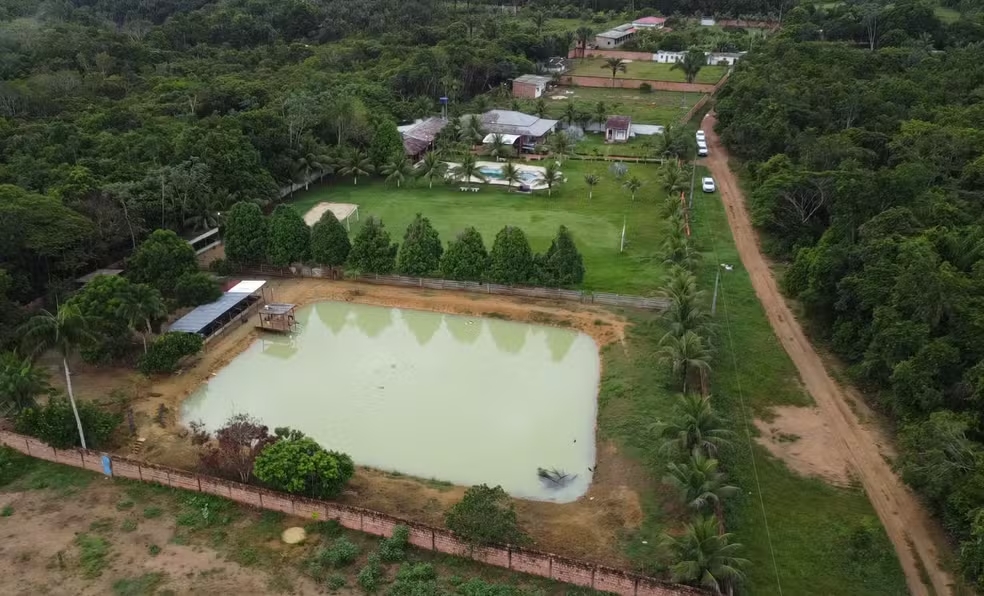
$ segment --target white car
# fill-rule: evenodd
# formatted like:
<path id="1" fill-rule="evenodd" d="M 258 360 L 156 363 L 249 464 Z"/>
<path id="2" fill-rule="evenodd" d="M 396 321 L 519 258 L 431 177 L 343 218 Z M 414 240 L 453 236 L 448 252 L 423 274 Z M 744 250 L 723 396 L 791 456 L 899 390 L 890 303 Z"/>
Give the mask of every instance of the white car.
<path id="1" fill-rule="evenodd" d="M 696 140 L 699 142 L 706 142 L 705 130 L 697 130 L 696 133 Z"/>
<path id="2" fill-rule="evenodd" d="M 705 141 L 697 141 L 697 155 L 700 157 L 708 157 L 708 147 Z"/>
<path id="3" fill-rule="evenodd" d="M 716 191 L 716 186 L 713 178 L 709 177 L 702 177 L 702 188 L 703 192 L 708 193 L 712 193 Z"/>

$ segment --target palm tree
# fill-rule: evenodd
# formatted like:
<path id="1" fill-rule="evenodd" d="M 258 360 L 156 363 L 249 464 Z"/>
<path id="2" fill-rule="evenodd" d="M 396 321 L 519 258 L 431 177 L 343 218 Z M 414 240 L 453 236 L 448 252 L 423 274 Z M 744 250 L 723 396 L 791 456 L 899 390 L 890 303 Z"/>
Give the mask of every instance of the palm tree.
<path id="1" fill-rule="evenodd" d="M 228 208 L 233 201 L 227 190 L 223 189 L 218 189 L 210 192 L 204 192 L 195 196 L 192 200 L 183 219 L 183 225 L 192 232 L 205 231 L 218 227 L 221 222 L 220 213 Z"/>
<path id="2" fill-rule="evenodd" d="M 480 144 L 486 135 L 480 119 L 478 115 L 473 114 L 469 116 L 461 130 L 461 136 L 462 140 L 468 143 L 472 146 Z"/>
<path id="3" fill-rule="evenodd" d="M 578 111 L 576 102 L 572 101 L 564 105 L 564 110 L 560 119 L 569 126 L 573 126 L 575 123 L 580 121 L 580 112 Z"/>
<path id="4" fill-rule="evenodd" d="M 564 156 L 569 153 L 571 144 L 570 139 L 567 135 L 560 131 L 555 131 L 548 136 L 547 145 L 551 153 L 557 156 L 560 161 L 562 161 Z"/>
<path id="5" fill-rule="evenodd" d="M 684 463 L 670 463 L 667 467 L 667 474 L 663 479 L 665 483 L 672 485 L 680 490 L 683 500 L 688 507 L 700 512 L 706 512 L 713 507 L 720 523 L 724 519 L 719 506 L 724 499 L 736 495 L 739 489 L 735 486 L 727 484 L 727 476 L 719 470 L 719 461 L 706 456 L 699 450 L 695 450 Z"/>
<path id="6" fill-rule="evenodd" d="M 568 54 L 571 47 L 573 46 L 577 36 L 576 31 L 568 30 L 558 35 L 558 37 L 562 44 L 564 49 L 563 54 L 564 58 L 566 58 Z"/>
<path id="7" fill-rule="evenodd" d="M 167 313 L 160 291 L 146 284 L 134 284 L 125 301 L 118 308 L 117 315 L 127 321 L 129 328 L 141 336 L 145 355 L 148 350 L 147 338 L 153 333 L 152 327 L 153 321 L 162 319 Z M 143 327 L 145 331 L 138 331 L 138 325 Z"/>
<path id="8" fill-rule="evenodd" d="M 424 155 L 424 158 L 419 166 L 418 175 L 428 181 L 429 188 L 432 188 L 435 179 L 444 180 L 446 176 L 448 168 L 448 164 L 442 160 L 440 154 L 436 151 L 430 151 Z"/>
<path id="9" fill-rule="evenodd" d="M 584 177 L 584 183 L 588 186 L 589 190 L 589 200 L 593 199 L 593 189 L 601 180 L 599 176 L 595 174 L 586 174 Z"/>
<path id="10" fill-rule="evenodd" d="M 601 126 L 604 126 L 607 120 L 609 111 L 609 106 L 606 105 L 604 101 L 600 101 L 595 104 L 592 113 L 592 119 Z"/>
<path id="11" fill-rule="evenodd" d="M 342 161 L 339 170 L 340 175 L 353 177 L 356 186 L 360 176 L 368 176 L 374 171 L 374 167 L 364 151 L 359 150 L 351 150 Z"/>
<path id="12" fill-rule="evenodd" d="M 506 142 L 503 134 L 495 133 L 492 137 L 491 142 L 487 144 L 486 153 L 488 156 L 496 159 L 512 157 L 514 153 L 512 145 Z"/>
<path id="13" fill-rule="evenodd" d="M 715 595 L 732 594 L 734 589 L 744 578 L 742 568 L 748 565 L 748 561 L 737 556 L 743 547 L 739 544 L 731 542 L 733 536 L 729 533 L 719 533 L 719 526 L 714 518 L 701 516 L 686 526 L 683 534 L 679 536 L 664 536 L 663 545 L 674 562 L 669 566 L 673 581 L 694 584 L 712 591 Z"/>
<path id="14" fill-rule="evenodd" d="M 698 450 L 710 456 L 714 456 L 719 448 L 729 444 L 733 433 L 723 427 L 723 422 L 714 412 L 712 408 L 711 397 L 694 394 L 681 394 L 676 397 L 673 419 L 669 422 L 659 424 L 655 428 L 662 443 L 659 450 L 665 453 L 691 453 Z"/>
<path id="15" fill-rule="evenodd" d="M 693 371 L 705 372 L 710 370 L 709 362 L 710 352 L 702 337 L 693 331 L 688 331 L 679 337 L 668 334 L 661 339 L 661 346 L 657 354 L 659 360 L 670 365 L 673 373 L 680 376 L 682 383 L 682 390 L 686 393 L 688 386 L 688 381 Z"/>
<path id="16" fill-rule="evenodd" d="M 404 181 L 412 180 L 414 172 L 413 167 L 406 155 L 401 152 L 393 157 L 388 163 L 383 166 L 381 173 L 386 176 L 386 182 L 396 182 L 399 189 Z"/>
<path id="17" fill-rule="evenodd" d="M 667 235 L 661 247 L 666 264 L 692 271 L 701 262 L 701 255 L 692 245 L 686 235 L 684 229 L 685 224 L 681 215 L 676 218 L 674 222 L 676 226 L 672 233 Z"/>
<path id="18" fill-rule="evenodd" d="M 657 293 L 661 296 L 669 299 L 670 304 L 660 317 L 668 324 L 670 334 L 681 336 L 688 331 L 700 332 L 708 319 L 701 306 L 705 295 L 703 291 L 697 289 L 696 277 L 686 268 L 675 266 L 667 277 L 667 282 Z M 671 263 L 676 263 L 669 259 Z"/>
<path id="19" fill-rule="evenodd" d="M 593 30 L 589 27 L 582 25 L 575 30 L 575 37 L 580 48 L 580 57 L 583 61 L 584 56 L 585 58 L 587 44 L 593 35 Z"/>
<path id="20" fill-rule="evenodd" d="M 545 100 L 543 97 L 539 97 L 535 103 L 534 108 L 534 113 L 540 118 L 545 118 L 547 111 L 547 105 Z"/>
<path id="21" fill-rule="evenodd" d="M 519 184 L 522 180 L 520 171 L 516 165 L 512 162 L 508 162 L 501 168 L 502 178 L 507 182 L 507 186 L 510 190 L 513 183 Z"/>
<path id="22" fill-rule="evenodd" d="M 45 369 L 35 366 L 30 358 L 24 358 L 12 352 L 0 353 L 0 398 L 8 402 L 15 412 L 31 407 L 36 405 L 35 397 L 50 390 Z"/>
<path id="23" fill-rule="evenodd" d="M 629 191 L 631 195 L 631 200 L 634 201 L 636 196 L 636 192 L 641 188 L 642 184 L 638 177 L 634 176 L 625 181 L 622 185 L 624 188 Z"/>
<path id="24" fill-rule="evenodd" d="M 466 183 L 470 182 L 474 178 L 483 181 L 487 180 L 481 172 L 477 164 L 475 156 L 469 153 L 462 158 L 462 163 L 452 169 L 452 174 L 455 179 Z"/>
<path id="25" fill-rule="evenodd" d="M 692 174 L 689 167 L 682 167 L 674 160 L 668 160 L 661 167 L 658 175 L 662 188 L 667 195 L 672 196 L 677 194 L 688 188 L 689 188 L 690 180 Z"/>
<path id="26" fill-rule="evenodd" d="M 553 186 L 562 182 L 563 178 L 562 172 L 560 171 L 558 163 L 551 160 L 546 165 L 543 172 L 537 177 L 537 182 L 547 186 L 548 190 L 548 196 L 552 196 L 552 190 Z"/>
<path id="27" fill-rule="evenodd" d="M 539 35 L 542 33 L 542 28 L 546 21 L 546 15 L 541 11 L 537 11 L 532 14 L 531 19 L 536 28 L 536 34 Z"/>
<path id="28" fill-rule="evenodd" d="M 54 349 L 61 355 L 69 399 L 77 425 L 82 448 L 87 448 L 84 433 L 75 400 L 68 359 L 82 343 L 92 337 L 89 331 L 89 321 L 75 305 L 62 304 L 55 313 L 45 310 L 32 317 L 20 327 L 19 333 L 30 353 L 36 356 L 49 349 Z"/>
<path id="29" fill-rule="evenodd" d="M 612 88 L 615 88 L 615 79 L 617 72 L 627 72 L 627 64 L 622 58 L 607 58 L 601 68 L 610 70 L 612 74 Z"/>
<path id="30" fill-rule="evenodd" d="M 319 179 L 323 179 L 325 175 L 333 172 L 332 161 L 331 156 L 309 152 L 296 159 L 296 167 L 304 174 L 302 179 L 305 186 L 305 190 L 309 189 L 309 184 L 312 172 L 317 170 L 320 174 Z"/>
<path id="31" fill-rule="evenodd" d="M 671 66 L 671 70 L 682 70 L 685 76 L 687 83 L 693 83 L 697 75 L 702 68 L 707 62 L 707 58 L 702 50 L 692 49 L 686 53 L 681 61 L 675 63 Z"/>

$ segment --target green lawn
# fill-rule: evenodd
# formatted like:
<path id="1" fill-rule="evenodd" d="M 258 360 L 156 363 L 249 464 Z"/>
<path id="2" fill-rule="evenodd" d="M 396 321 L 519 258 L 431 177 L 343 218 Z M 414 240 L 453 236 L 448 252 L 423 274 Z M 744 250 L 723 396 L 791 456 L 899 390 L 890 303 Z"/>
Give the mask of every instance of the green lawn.
<path id="1" fill-rule="evenodd" d="M 667 64 L 650 61 L 631 61 L 626 66 L 626 72 L 620 72 L 616 74 L 616 78 L 627 79 L 638 79 L 675 82 L 685 82 L 686 78 L 682 70 L 672 68 L 673 64 Z M 611 72 L 605 65 L 604 59 L 598 58 L 586 58 L 585 60 L 574 60 L 575 68 L 569 74 L 578 76 L 611 77 Z M 728 68 L 721 66 L 704 66 L 698 73 L 695 83 L 716 84 L 726 72 Z"/>
<path id="2" fill-rule="evenodd" d="M 407 226 L 418 212 L 430 218 L 445 243 L 467 226 L 477 227 L 490 249 L 497 232 L 505 225 L 519 226 L 525 231 L 535 251 L 546 251 L 560 224 L 570 228 L 584 257 L 586 270 L 584 289 L 645 294 L 655 287 L 662 273 L 661 259 L 653 259 L 663 239 L 663 220 L 658 213 L 662 195 L 658 188 L 655 166 L 630 164 L 628 177 L 637 176 L 644 182 L 635 202 L 607 170 L 610 164 L 603 162 L 565 161 L 562 168 L 568 180 L 549 196 L 544 190 L 531 195 L 508 193 L 502 186 L 482 185 L 480 193 L 460 193 L 457 185 L 436 185 L 431 189 L 422 184 L 400 189 L 362 178 L 357 186 L 346 181 L 316 187 L 296 195 L 292 204 L 301 214 L 320 201 L 355 203 L 359 205 L 362 222 L 369 216 L 381 218 L 395 241 L 401 241 Z M 589 202 L 584 176 L 593 172 L 602 178 Z M 623 219 L 627 224 L 625 253 L 618 254 Z M 352 226 L 352 236 L 358 231 L 359 223 Z"/>
<path id="3" fill-rule="evenodd" d="M 645 143 L 646 136 L 637 136 L 624 143 L 606 143 L 603 133 L 587 133 L 581 141 L 577 144 L 576 151 L 578 155 L 624 156 L 635 156 L 644 157 L 648 155 Z"/>
<path id="4" fill-rule="evenodd" d="M 581 87 L 559 87 L 546 96 L 547 117 L 556 119 L 561 117 L 567 103 L 576 102 L 581 110 L 590 111 L 600 101 L 605 103 L 610 107 L 609 114 L 629 115 L 636 123 L 665 125 L 678 122 L 701 98 L 704 94 L 663 91 L 642 92 L 637 90 Z M 518 100 L 518 108 L 527 113 L 535 113 L 534 102 L 530 100 Z M 498 102 L 497 107 L 508 109 L 514 108 L 512 100 Z M 565 99 L 552 99 L 555 97 L 562 97 Z"/>
<path id="5" fill-rule="evenodd" d="M 729 527 L 748 548 L 745 555 L 754 562 L 749 573 L 750 593 L 758 595 L 779 593 L 752 460 L 756 466 L 783 593 L 802 595 L 901 595 L 909 593 L 893 548 L 862 488 L 839 488 L 797 475 L 755 443 L 749 442 L 744 421 L 776 405 L 811 405 L 812 399 L 801 387 L 796 370 L 773 333 L 746 271 L 741 266 L 718 194 L 697 194 L 694 212 L 694 229 L 705 257 L 701 284 L 709 293 L 713 290 L 715 273 L 722 262 L 736 266 L 733 271 L 723 273 L 716 320 L 717 326 L 712 381 L 714 402 L 727 418 L 736 421 L 737 441 L 722 457 L 732 477 L 743 490 L 743 496 L 729 503 Z"/>

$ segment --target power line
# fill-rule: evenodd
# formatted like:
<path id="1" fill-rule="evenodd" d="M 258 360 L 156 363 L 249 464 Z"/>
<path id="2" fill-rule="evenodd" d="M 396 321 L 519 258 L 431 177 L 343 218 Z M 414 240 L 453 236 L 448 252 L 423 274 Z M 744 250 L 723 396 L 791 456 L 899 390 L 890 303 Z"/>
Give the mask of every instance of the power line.
<path id="1" fill-rule="evenodd" d="M 764 525 L 776 579 L 779 596 L 783 594 L 777 559 L 769 525 L 763 494 L 754 453 L 747 409 L 745 403 L 737 359 L 735 350 L 726 294 L 725 274 L 720 280 L 720 297 L 725 320 L 725 325 L 727 332 L 732 363 L 735 376 L 739 400 L 753 471 L 753 475 L 763 517 Z M 704 228 L 709 238 L 717 269 L 720 262 L 716 243 L 714 241 L 714 234 L 708 230 L 709 225 L 705 223 Z M 702 221 L 708 221 L 705 216 Z"/>

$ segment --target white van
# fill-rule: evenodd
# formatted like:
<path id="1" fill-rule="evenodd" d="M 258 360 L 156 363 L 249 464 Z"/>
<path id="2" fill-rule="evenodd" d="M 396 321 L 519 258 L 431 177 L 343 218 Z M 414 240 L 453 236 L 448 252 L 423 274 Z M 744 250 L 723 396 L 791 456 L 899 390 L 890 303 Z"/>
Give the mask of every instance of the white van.
<path id="1" fill-rule="evenodd" d="M 703 157 L 708 156 L 708 147 L 705 141 L 697 141 L 697 152 L 698 156 Z"/>

